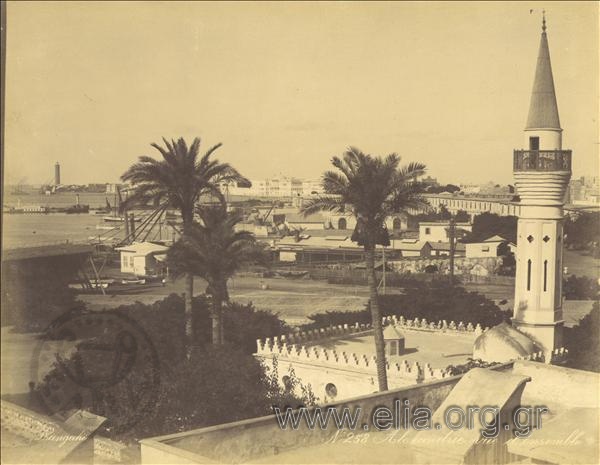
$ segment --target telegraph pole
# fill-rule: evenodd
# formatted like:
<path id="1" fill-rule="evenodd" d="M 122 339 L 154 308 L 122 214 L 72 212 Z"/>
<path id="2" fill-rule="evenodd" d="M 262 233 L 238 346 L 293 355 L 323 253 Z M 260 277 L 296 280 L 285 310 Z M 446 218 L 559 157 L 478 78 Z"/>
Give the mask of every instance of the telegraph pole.
<path id="1" fill-rule="evenodd" d="M 383 246 L 382 251 L 383 249 L 382 256 L 382 261 L 383 275 L 382 277 L 383 291 L 384 296 L 386 293 L 386 271 L 385 252 L 385 246 Z"/>
<path id="2" fill-rule="evenodd" d="M 450 252 L 449 250 L 450 256 L 449 264 L 450 272 L 450 277 L 452 286 L 454 282 L 454 266 L 455 244 L 455 221 L 454 216 L 451 216 L 449 223 L 449 230 Z"/>

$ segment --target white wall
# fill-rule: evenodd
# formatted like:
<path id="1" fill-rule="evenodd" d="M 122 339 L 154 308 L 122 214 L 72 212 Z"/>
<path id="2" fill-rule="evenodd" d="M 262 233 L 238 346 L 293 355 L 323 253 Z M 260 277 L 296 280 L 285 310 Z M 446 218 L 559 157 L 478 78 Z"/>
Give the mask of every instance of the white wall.
<path id="1" fill-rule="evenodd" d="M 466 258 L 473 258 L 496 257 L 498 248 L 500 243 L 495 242 L 493 243 L 466 243 Z"/>

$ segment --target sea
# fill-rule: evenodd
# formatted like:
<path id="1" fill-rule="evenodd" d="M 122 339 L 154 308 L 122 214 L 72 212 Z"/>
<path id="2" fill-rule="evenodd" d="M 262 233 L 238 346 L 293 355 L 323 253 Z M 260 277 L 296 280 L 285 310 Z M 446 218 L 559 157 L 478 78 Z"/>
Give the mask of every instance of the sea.
<path id="1" fill-rule="evenodd" d="M 103 221 L 103 215 L 96 215 L 92 209 L 91 213 L 75 214 L 56 213 L 44 214 L 33 213 L 27 214 L 2 214 L 2 248 L 8 248 L 23 247 L 41 245 L 48 245 L 67 241 L 77 243 L 90 242 L 93 238 L 122 237 L 123 232 L 119 230 L 112 231 L 105 229 L 96 229 L 97 225 L 108 226 Z M 75 192 L 62 192 L 51 195 L 40 194 L 37 189 L 26 189 L 22 194 L 7 189 L 3 198 L 3 206 L 14 207 L 34 206 L 65 207 L 75 205 L 77 200 Z M 111 205 L 115 205 L 114 194 L 79 192 L 79 203 L 83 205 L 89 205 L 91 209 L 105 208 L 107 200 Z"/>

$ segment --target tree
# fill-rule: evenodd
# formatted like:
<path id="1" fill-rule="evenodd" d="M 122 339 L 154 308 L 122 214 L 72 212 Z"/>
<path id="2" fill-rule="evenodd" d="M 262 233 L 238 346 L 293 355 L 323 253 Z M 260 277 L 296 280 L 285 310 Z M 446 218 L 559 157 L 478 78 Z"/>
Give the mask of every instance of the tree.
<path id="1" fill-rule="evenodd" d="M 565 328 L 565 345 L 569 352 L 568 355 L 567 367 L 583 370 L 600 372 L 600 303 L 594 302 L 590 313 L 580 319 L 577 325 L 571 328 Z"/>
<path id="2" fill-rule="evenodd" d="M 188 233 L 170 248 L 167 255 L 167 262 L 174 275 L 184 274 L 200 276 L 207 282 L 206 293 L 212 297 L 212 344 L 219 345 L 223 343 L 223 333 L 222 318 L 223 302 L 229 302 L 227 282 L 242 266 L 256 262 L 264 262 L 263 252 L 264 248 L 257 243 L 253 234 L 247 231 L 236 231 L 235 227 L 242 219 L 238 212 L 228 212 L 224 206 L 198 208 L 197 212 L 200 218 L 200 222 L 194 224 L 189 228 Z"/>
<path id="3" fill-rule="evenodd" d="M 568 248 L 582 249 L 586 249 L 593 253 L 597 256 L 600 243 L 600 213 L 596 212 L 591 213 L 585 212 L 579 214 L 574 220 L 567 215 L 564 222 L 565 244 Z"/>
<path id="4" fill-rule="evenodd" d="M 473 242 L 482 241 L 496 235 L 503 237 L 513 243 L 516 243 L 518 217 L 512 216 L 501 216 L 493 213 L 485 212 L 475 216 L 473 221 L 472 232 L 470 235 L 469 240 Z"/>
<path id="5" fill-rule="evenodd" d="M 323 188 L 326 195 L 309 200 L 300 211 L 306 216 L 323 210 L 328 211 L 344 212 L 348 208 L 358 221 L 351 238 L 365 249 L 364 250 L 370 296 L 370 309 L 374 333 L 379 390 L 384 391 L 388 389 L 381 313 L 379 309 L 375 268 L 375 245 L 389 245 L 389 238 L 385 223 L 386 218 L 394 214 L 405 212 L 409 209 L 421 209 L 428 206 L 427 201 L 421 195 L 422 190 L 416 178 L 425 174 L 425 165 L 418 163 L 411 163 L 401 168 L 399 167 L 400 159 L 397 154 L 390 154 L 383 159 L 366 154 L 355 148 L 349 148 L 342 157 L 332 157 L 332 165 L 338 170 L 325 172 L 322 179 Z"/>
<path id="6" fill-rule="evenodd" d="M 225 200 L 219 189 L 219 184 L 223 182 L 250 182 L 227 163 L 222 163 L 209 157 L 223 144 L 214 145 L 203 156 L 199 158 L 200 138 L 195 138 L 189 148 L 183 138 L 169 141 L 163 138 L 164 147 L 152 142 L 152 147 L 159 151 L 163 159 L 159 160 L 144 155 L 122 175 L 121 180 L 132 183 L 133 191 L 124 204 L 126 208 L 137 205 L 145 205 L 150 203 L 160 208 L 171 208 L 179 211 L 183 219 L 182 237 L 189 236 L 194 222 L 194 208 L 202 196 L 209 195 L 218 199 L 224 204 Z M 192 319 L 193 275 L 189 273 L 186 276 L 185 327 L 188 356 L 190 356 L 193 338 Z"/>

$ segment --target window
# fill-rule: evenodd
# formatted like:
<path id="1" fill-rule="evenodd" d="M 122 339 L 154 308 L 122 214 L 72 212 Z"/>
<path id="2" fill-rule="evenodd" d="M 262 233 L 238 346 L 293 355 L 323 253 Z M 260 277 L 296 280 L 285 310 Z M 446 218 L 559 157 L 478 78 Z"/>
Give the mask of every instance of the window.
<path id="1" fill-rule="evenodd" d="M 482 246 L 482 252 L 489 252 L 489 246 Z"/>
<path id="2" fill-rule="evenodd" d="M 531 274 L 532 262 L 530 258 L 527 263 L 527 290 L 529 291 L 531 288 Z"/>
<path id="3" fill-rule="evenodd" d="M 425 233 L 426 235 L 430 235 L 431 233 L 431 229 L 428 227 L 425 228 Z"/>
<path id="4" fill-rule="evenodd" d="M 546 259 L 544 262 L 543 281 L 543 290 L 544 292 L 547 291 L 547 268 L 548 262 Z"/>
<path id="5" fill-rule="evenodd" d="M 390 341 L 390 346 L 389 355 L 396 355 L 397 353 L 397 341 L 393 341 Z"/>
<path id="6" fill-rule="evenodd" d="M 347 229 L 347 222 L 345 218 L 340 218 L 338 221 L 338 228 L 339 230 L 343 230 Z"/>
<path id="7" fill-rule="evenodd" d="M 337 389 L 336 385 L 332 383 L 328 383 L 325 388 L 325 394 L 331 398 L 335 398 L 337 395 Z"/>
<path id="8" fill-rule="evenodd" d="M 537 137 L 530 137 L 529 140 L 529 149 L 531 150 L 535 150 L 535 151 L 539 150 L 539 137 L 535 136 Z"/>

